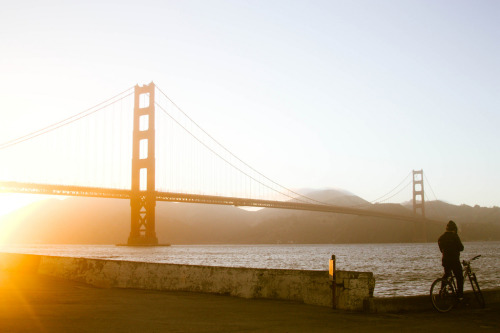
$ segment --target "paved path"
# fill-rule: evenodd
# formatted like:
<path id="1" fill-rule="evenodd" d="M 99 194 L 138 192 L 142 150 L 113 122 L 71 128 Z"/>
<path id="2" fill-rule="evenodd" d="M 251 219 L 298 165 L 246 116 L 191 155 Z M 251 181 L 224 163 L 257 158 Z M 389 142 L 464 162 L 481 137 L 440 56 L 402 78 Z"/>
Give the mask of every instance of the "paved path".
<path id="1" fill-rule="evenodd" d="M 253 300 L 205 294 L 181 292 L 167 292 L 126 289 L 101 289 L 88 286 L 84 284 L 39 275 L 13 274 L 0 271 L 0 332 L 402 332 L 437 332 L 500 331 L 500 304 L 493 304 L 485 309 L 463 308 L 443 315 L 433 311 L 397 314 L 370 314 L 335 311 L 329 308 L 305 305 L 292 302 L 265 300 Z"/>

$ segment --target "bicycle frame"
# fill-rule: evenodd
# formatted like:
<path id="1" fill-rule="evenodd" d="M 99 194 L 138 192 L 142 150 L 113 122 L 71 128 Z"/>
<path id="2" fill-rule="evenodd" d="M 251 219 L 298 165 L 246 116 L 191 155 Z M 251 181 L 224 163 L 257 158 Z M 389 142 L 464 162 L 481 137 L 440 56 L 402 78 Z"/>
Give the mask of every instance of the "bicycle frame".
<path id="1" fill-rule="evenodd" d="M 471 263 L 471 261 L 475 260 L 481 256 L 479 255 L 478 255 L 467 261 L 465 260 L 462 261 L 463 271 L 463 287 L 465 287 L 465 284 L 466 278 L 470 281 L 471 278 L 473 273 L 470 263 Z M 457 289 L 457 285 L 456 278 L 452 270 L 449 275 L 444 277 L 445 278 L 449 281 L 452 286 L 455 293 L 456 293 Z"/>
<path id="2" fill-rule="evenodd" d="M 440 312 L 447 312 L 457 304 L 459 300 L 457 296 L 457 284 L 456 277 L 451 270 L 450 272 L 441 278 L 436 279 L 432 284 L 430 291 L 431 299 L 433 307 Z M 462 261 L 463 271 L 463 282 L 465 288 L 465 280 L 467 277 L 472 287 L 472 291 L 480 307 L 484 309 L 485 303 L 484 298 L 482 294 L 474 272 L 471 267 L 470 262 L 480 257 L 480 254 L 468 261 L 464 260 Z"/>

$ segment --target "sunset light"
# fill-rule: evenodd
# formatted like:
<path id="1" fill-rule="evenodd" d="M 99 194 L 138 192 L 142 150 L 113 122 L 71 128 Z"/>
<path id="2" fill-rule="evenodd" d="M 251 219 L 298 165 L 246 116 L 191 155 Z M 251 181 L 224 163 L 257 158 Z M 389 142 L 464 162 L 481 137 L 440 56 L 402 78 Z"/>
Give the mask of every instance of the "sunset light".
<path id="1" fill-rule="evenodd" d="M 404 0 L 324 0 L 44 1 L 3 1 L 0 15 L 0 332 L 251 332 L 463 331 L 500 330 L 500 227 L 500 19 L 500 1 Z"/>

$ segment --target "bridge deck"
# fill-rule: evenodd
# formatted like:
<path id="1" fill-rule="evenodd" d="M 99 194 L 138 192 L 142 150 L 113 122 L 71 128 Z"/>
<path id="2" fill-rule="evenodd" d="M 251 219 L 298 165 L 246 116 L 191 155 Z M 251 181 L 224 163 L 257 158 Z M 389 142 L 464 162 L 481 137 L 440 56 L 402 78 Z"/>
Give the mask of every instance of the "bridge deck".
<path id="1" fill-rule="evenodd" d="M 168 192 L 162 192 L 156 191 L 156 200 L 159 201 L 224 205 L 242 207 L 250 207 L 273 208 L 299 210 L 313 211 L 354 215 L 375 217 L 417 222 L 427 221 L 437 222 L 431 220 L 413 216 L 411 213 L 407 215 L 390 214 L 373 210 L 324 204 L 316 204 L 288 201 L 276 201 L 230 197 L 178 193 Z M 13 182 L 0 182 L 0 192 L 54 195 L 92 197 L 122 199 L 130 199 L 132 195 L 132 190 L 113 189 L 78 186 L 55 185 Z"/>

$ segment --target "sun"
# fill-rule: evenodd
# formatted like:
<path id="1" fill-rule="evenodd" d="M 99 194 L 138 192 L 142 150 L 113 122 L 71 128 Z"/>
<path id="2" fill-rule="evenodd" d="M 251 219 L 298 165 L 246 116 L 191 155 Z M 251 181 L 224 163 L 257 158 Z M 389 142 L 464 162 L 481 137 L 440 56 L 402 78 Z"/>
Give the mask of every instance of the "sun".
<path id="1" fill-rule="evenodd" d="M 2 193 L 0 195 L 0 218 L 3 216 L 8 214 L 16 210 L 24 207 L 34 202 L 42 200 L 47 196 L 24 194 Z"/>
<path id="2" fill-rule="evenodd" d="M 2 219 L 10 213 L 22 209 L 30 204 L 42 200 L 47 196 L 37 195 L 22 194 L 10 193 L 0 193 L 0 244 L 7 244 L 12 234 L 18 227 L 18 221 L 14 219 Z"/>

